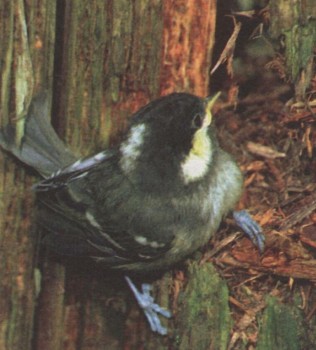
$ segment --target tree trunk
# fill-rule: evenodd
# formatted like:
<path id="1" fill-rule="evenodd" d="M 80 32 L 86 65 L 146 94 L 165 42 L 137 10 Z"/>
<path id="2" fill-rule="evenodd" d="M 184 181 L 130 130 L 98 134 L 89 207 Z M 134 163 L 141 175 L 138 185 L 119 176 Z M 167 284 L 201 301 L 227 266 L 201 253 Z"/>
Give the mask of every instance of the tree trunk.
<path id="1" fill-rule="evenodd" d="M 33 181 L 29 171 L 0 151 L 1 205 L 0 235 L 1 239 L 0 292 L 0 348 L 9 350 L 20 349 L 30 349 L 33 336 L 33 323 L 37 297 L 40 284 L 39 271 L 37 267 L 37 235 L 31 223 L 33 203 L 33 195 L 30 189 Z M 1 103 L 1 125 L 7 124 L 9 119 L 16 124 L 21 133 L 23 129 L 23 116 L 32 97 L 34 87 L 45 82 L 51 86 L 52 82 L 55 33 L 55 3 L 48 1 L 29 1 L 27 5 L 21 0 L 15 1 L 4 1 L 0 2 L 1 52 Z"/>
<path id="2" fill-rule="evenodd" d="M 314 0 L 301 1 L 293 0 L 270 0 L 271 23 L 269 30 L 272 38 L 278 41 L 281 46 L 281 50 L 284 54 L 286 66 L 286 74 L 289 81 L 293 83 L 295 87 L 295 98 L 299 101 L 304 100 L 306 90 L 311 83 L 313 76 L 314 53 L 316 41 L 316 9 Z"/>

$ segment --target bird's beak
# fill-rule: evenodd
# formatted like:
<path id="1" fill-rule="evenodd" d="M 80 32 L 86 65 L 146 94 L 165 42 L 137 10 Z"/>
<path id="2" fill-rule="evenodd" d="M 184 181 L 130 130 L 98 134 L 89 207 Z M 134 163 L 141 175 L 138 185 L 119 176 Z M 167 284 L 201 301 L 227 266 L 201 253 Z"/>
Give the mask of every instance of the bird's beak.
<path id="1" fill-rule="evenodd" d="M 206 116 L 203 123 L 203 126 L 207 127 L 208 126 L 211 124 L 212 118 L 211 110 L 221 93 L 222 92 L 217 92 L 216 94 L 210 97 L 206 97 L 205 100 L 205 104 Z"/>

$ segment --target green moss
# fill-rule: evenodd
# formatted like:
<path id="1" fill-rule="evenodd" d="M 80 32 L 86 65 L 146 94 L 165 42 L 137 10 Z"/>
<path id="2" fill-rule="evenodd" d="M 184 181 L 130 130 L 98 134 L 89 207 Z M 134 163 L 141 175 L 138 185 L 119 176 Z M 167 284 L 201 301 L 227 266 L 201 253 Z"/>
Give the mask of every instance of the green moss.
<path id="1" fill-rule="evenodd" d="M 307 65 L 312 56 L 312 53 L 315 45 L 316 33 L 316 28 L 314 20 L 309 20 L 305 25 L 299 24 L 295 25 L 290 29 L 284 32 L 286 40 L 286 53 L 288 72 L 294 82 L 297 79 L 301 69 L 306 68 Z"/>
<path id="2" fill-rule="evenodd" d="M 259 350 L 269 350 L 274 349 L 283 350 L 297 350 L 302 349 L 301 339 L 306 338 L 301 314 L 295 305 L 286 305 L 279 302 L 276 298 L 270 296 L 267 300 L 267 307 L 263 315 L 257 348 Z M 301 335 L 303 331 L 304 335 Z"/>
<path id="3" fill-rule="evenodd" d="M 181 298 L 181 310 L 178 317 L 181 326 L 177 328 L 183 333 L 177 335 L 179 349 L 226 349 L 227 347 L 232 322 L 228 305 L 228 290 L 224 281 L 219 277 L 212 264 L 205 264 L 200 266 L 194 261 L 189 268 L 188 284 Z"/>

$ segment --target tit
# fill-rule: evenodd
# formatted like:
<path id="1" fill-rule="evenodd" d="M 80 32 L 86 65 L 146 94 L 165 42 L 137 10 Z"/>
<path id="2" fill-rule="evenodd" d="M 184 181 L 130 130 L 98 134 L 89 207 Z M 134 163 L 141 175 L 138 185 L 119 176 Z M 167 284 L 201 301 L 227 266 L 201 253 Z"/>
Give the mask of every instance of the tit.
<path id="1" fill-rule="evenodd" d="M 40 173 L 44 179 L 34 186 L 38 208 L 37 221 L 45 233 L 43 240 L 48 247 L 59 254 L 88 257 L 107 267 L 120 270 L 146 273 L 168 269 L 173 265 L 186 258 L 206 243 L 218 228 L 222 219 L 233 210 L 242 193 L 243 177 L 234 159 L 219 146 L 212 120 L 211 108 L 219 95 L 205 99 L 186 93 L 174 93 L 160 98 L 148 104 L 131 116 L 125 138 L 117 145 L 87 158 L 79 159 L 66 147 L 56 134 L 49 121 L 49 107 L 47 93 L 41 93 L 33 99 L 24 123 L 24 133 L 20 145 L 16 144 L 14 127 L 9 126 L 0 131 L 0 145 Z M 234 217 L 262 251 L 264 243 L 264 238 L 259 227 L 246 212 L 236 212 Z M 158 332 L 164 334 L 162 325 Z"/>

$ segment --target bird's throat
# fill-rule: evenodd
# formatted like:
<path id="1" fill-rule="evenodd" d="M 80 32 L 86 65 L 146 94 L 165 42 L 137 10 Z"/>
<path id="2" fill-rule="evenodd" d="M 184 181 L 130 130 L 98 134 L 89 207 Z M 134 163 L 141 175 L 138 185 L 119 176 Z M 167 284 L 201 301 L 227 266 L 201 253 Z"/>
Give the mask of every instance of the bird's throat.
<path id="1" fill-rule="evenodd" d="M 194 135 L 192 143 L 192 147 L 189 153 L 181 165 L 183 176 L 184 182 L 189 183 L 200 179 L 207 173 L 211 159 L 212 155 L 212 150 L 210 138 L 208 133 L 208 129 L 205 127 L 198 130 Z"/>

